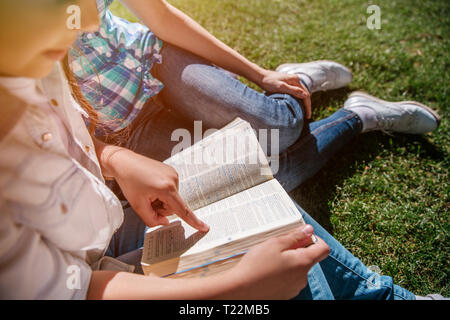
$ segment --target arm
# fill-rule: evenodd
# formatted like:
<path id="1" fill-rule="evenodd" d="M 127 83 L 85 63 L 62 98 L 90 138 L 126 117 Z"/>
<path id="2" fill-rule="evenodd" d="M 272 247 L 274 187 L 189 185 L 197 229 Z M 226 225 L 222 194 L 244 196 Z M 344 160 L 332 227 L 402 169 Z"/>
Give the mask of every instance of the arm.
<path id="1" fill-rule="evenodd" d="M 196 279 L 178 280 L 144 276 L 130 273 L 109 271 L 92 271 L 87 263 L 79 257 L 74 256 L 69 252 L 60 249 L 53 243 L 46 240 L 42 233 L 16 222 L 13 218 L 0 194 L 0 203 L 3 209 L 0 213 L 0 299 L 148 299 L 199 299 L 224 297 L 232 292 L 238 286 L 238 282 L 230 274 L 211 282 L 206 279 Z M 67 284 L 71 274 L 66 272 L 72 266 L 76 266 L 81 269 L 78 275 L 80 276 L 79 287 L 69 288 Z"/>
<path id="2" fill-rule="evenodd" d="M 253 63 L 225 44 L 216 38 L 192 19 L 179 10 L 163 0 L 122 0 L 136 15 L 147 26 L 161 39 L 182 48 L 208 60 L 214 64 L 244 77 L 253 82 L 268 92 L 278 92 L 287 93 L 304 100 L 306 109 L 307 117 L 310 118 L 311 112 L 310 100 L 308 91 L 299 80 L 298 76 L 283 74 L 273 71 L 264 69 Z"/>
<path id="3" fill-rule="evenodd" d="M 85 261 L 59 248 L 53 243 L 46 240 L 42 233 L 16 222 L 7 210 L 0 212 L 0 299 L 171 299 L 234 299 L 291 298 L 307 285 L 307 271 L 316 263 L 328 255 L 328 246 L 321 240 L 316 244 L 303 248 L 310 240 L 312 229 L 308 231 L 304 228 L 285 236 L 272 239 L 252 248 L 235 267 L 219 275 L 204 278 L 188 279 L 167 279 L 124 272 L 108 271 L 92 271 Z M 79 266 L 80 286 L 72 288 L 67 286 L 71 276 L 66 272 L 70 266 Z M 3 204 L 2 209 L 8 209 Z"/>
<path id="4" fill-rule="evenodd" d="M 163 40 L 173 44 L 204 58 L 221 67 L 243 76 L 255 83 L 259 84 L 264 76 L 266 70 L 251 62 L 231 48 L 216 38 L 202 27 L 198 23 L 176 8 L 164 1 L 158 0 L 123 0 L 133 13 L 159 37 Z"/>
<path id="5" fill-rule="evenodd" d="M 90 286 L 87 297 L 89 299 L 195 299 L 289 299 L 298 294 L 307 284 L 307 273 L 312 266 L 326 257 L 329 253 L 329 247 L 320 239 L 317 243 L 305 248 L 304 246 L 310 243 L 312 228 L 308 231 L 303 227 L 287 235 L 268 240 L 252 248 L 235 267 L 220 274 L 204 278 L 178 279 L 161 278 L 121 272 L 105 271 L 93 271 Z"/>
<path id="6" fill-rule="evenodd" d="M 328 256 L 328 246 L 321 240 L 316 244 L 303 248 L 310 240 L 312 230 L 300 229 L 285 236 L 272 239 L 252 248 L 235 267 L 219 275 L 204 278 L 188 279 L 167 279 L 124 272 L 108 271 L 92 271 L 85 261 L 58 247 L 43 236 L 42 232 L 21 224 L 14 220 L 0 195 L 0 203 L 3 209 L 0 213 L 0 299 L 172 299 L 234 299 L 291 298 L 307 285 L 307 271 L 316 263 Z M 69 288 L 71 274 L 66 271 L 73 266 L 79 266 L 79 287 Z"/>
<path id="7" fill-rule="evenodd" d="M 128 300 L 149 299 L 153 300 L 158 299 L 166 300 L 171 299 L 181 300 L 225 298 L 238 287 L 238 282 L 231 277 L 231 274 L 221 275 L 221 277 L 215 277 L 191 279 L 169 279 L 123 272 L 107 271 L 93 271 L 90 286 L 87 297 L 87 299 L 124 299 Z"/>

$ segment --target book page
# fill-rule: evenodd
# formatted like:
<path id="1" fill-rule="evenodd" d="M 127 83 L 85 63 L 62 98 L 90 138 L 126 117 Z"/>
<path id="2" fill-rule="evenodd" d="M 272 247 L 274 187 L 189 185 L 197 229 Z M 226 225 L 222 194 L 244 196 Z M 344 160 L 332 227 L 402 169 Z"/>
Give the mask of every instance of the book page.
<path id="1" fill-rule="evenodd" d="M 178 258 L 196 254 L 216 247 L 215 254 L 220 256 L 221 252 L 216 252 L 219 247 L 259 233 L 267 232 L 274 229 L 297 222 L 304 223 L 301 215 L 288 195 L 276 179 L 266 182 L 202 208 L 193 212 L 201 219 L 210 225 L 210 231 L 205 234 L 194 229 L 178 218 L 172 221 L 170 225 L 165 227 L 156 227 L 149 229 L 146 233 L 142 262 L 149 265 L 173 258 Z"/>
<path id="2" fill-rule="evenodd" d="M 165 163 L 175 168 L 179 175 L 179 193 L 193 211 L 269 180 L 273 178 L 267 159 L 249 123 L 238 118 L 230 124 L 218 131 L 208 136 L 191 147 L 177 154 L 165 161 Z"/>

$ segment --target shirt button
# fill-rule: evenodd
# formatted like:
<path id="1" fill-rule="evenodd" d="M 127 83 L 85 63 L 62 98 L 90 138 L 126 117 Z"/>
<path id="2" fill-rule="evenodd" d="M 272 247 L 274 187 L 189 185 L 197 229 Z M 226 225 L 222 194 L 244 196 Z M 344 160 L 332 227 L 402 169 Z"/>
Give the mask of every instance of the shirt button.
<path id="1" fill-rule="evenodd" d="M 111 53 L 109 52 L 107 52 L 106 55 L 109 59 L 111 57 Z"/>
<path id="2" fill-rule="evenodd" d="M 52 138 L 52 134 L 49 132 L 45 132 L 47 133 L 42 134 L 41 139 L 45 142 L 47 142 L 51 140 Z"/>
<path id="3" fill-rule="evenodd" d="M 90 41 L 93 37 L 93 35 L 89 33 L 88 35 L 87 33 L 87 37 Z"/>
<path id="4" fill-rule="evenodd" d="M 53 106 L 57 107 L 59 105 L 57 101 L 55 99 L 51 99 L 50 101 Z"/>
<path id="5" fill-rule="evenodd" d="M 143 68 L 139 67 L 135 70 L 140 73 L 142 70 L 142 69 Z"/>

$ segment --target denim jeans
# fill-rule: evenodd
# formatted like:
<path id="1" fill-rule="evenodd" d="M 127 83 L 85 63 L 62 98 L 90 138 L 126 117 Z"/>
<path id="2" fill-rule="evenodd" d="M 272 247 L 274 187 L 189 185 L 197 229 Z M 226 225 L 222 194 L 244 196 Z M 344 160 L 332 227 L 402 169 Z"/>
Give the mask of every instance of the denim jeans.
<path id="1" fill-rule="evenodd" d="M 162 161 L 170 157 L 172 149 L 179 141 L 171 141 L 171 135 L 174 130 L 180 128 L 188 129 L 193 136 L 194 120 L 202 120 L 203 131 L 212 128 L 219 129 L 238 117 L 248 121 L 255 130 L 264 129 L 279 129 L 278 156 L 279 165 L 275 176 L 287 191 L 291 191 L 319 171 L 331 156 L 354 137 L 361 132 L 362 126 L 360 118 L 349 110 L 341 109 L 328 118 L 310 123 L 305 121 L 302 103 L 288 94 L 276 94 L 266 95 L 250 88 L 225 71 L 190 53 L 166 43 L 162 51 L 163 63 L 153 67 L 153 74 L 166 85 L 159 95 L 160 103 L 150 100 L 132 124 L 129 137 L 124 146 L 154 159 Z M 270 153 L 273 143 L 269 136 L 266 150 Z M 278 155 L 270 154 L 271 158 Z"/>
<path id="2" fill-rule="evenodd" d="M 302 214 L 305 222 L 313 226 L 316 234 L 326 242 L 330 248 L 330 255 L 325 259 L 311 268 L 308 274 L 308 284 L 295 299 L 333 300 L 338 299 L 369 299 L 398 300 L 415 300 L 415 295 L 403 288 L 394 284 L 391 277 L 378 274 L 370 270 L 347 250 L 311 217 L 297 204 L 297 208 Z M 136 266 L 136 273 L 142 273 L 140 262 L 146 226 L 139 217 L 131 208 L 126 208 L 124 223 L 114 235 L 105 255 L 115 257 L 124 262 Z"/>

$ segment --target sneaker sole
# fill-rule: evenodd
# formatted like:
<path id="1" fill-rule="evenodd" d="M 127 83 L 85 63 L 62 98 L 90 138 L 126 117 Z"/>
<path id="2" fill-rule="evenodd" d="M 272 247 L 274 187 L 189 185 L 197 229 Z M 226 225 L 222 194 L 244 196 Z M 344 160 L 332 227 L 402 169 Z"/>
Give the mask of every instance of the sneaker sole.
<path id="1" fill-rule="evenodd" d="M 436 111 L 425 105 L 415 101 L 409 101 L 391 102 L 380 99 L 361 91 L 357 91 L 350 94 L 349 97 L 350 98 L 353 96 L 361 96 L 365 97 L 369 99 L 375 100 L 381 103 L 389 103 L 393 104 L 398 105 L 406 103 L 415 105 L 420 107 L 426 110 L 431 113 L 436 120 L 437 122 L 437 127 L 439 127 L 441 119 L 439 115 Z"/>

